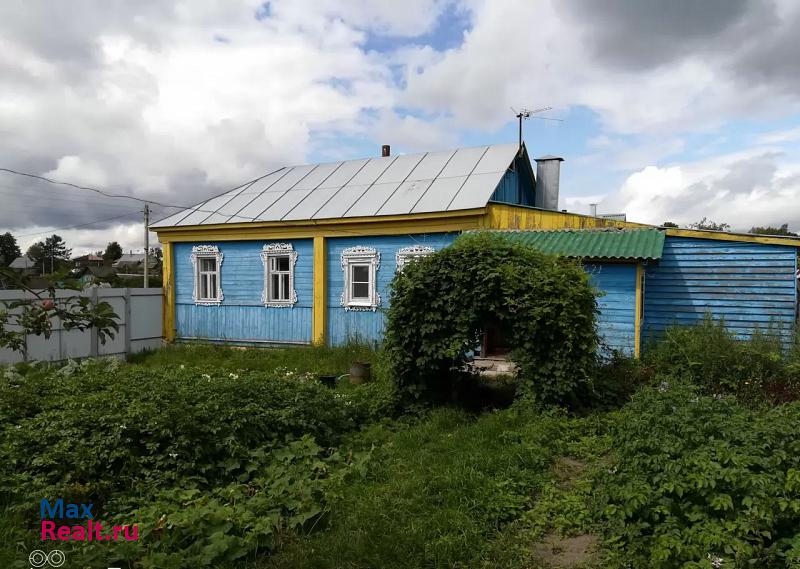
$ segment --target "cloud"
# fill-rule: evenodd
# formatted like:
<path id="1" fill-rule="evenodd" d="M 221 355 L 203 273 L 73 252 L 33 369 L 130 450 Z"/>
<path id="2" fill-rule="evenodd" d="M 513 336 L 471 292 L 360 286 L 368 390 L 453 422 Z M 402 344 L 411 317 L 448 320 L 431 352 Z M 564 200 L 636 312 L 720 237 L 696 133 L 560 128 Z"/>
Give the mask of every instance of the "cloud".
<path id="1" fill-rule="evenodd" d="M 800 210 L 796 207 L 800 200 L 800 163 L 786 162 L 782 154 L 769 151 L 756 150 L 720 156 L 697 162 L 661 167 L 649 166 L 630 175 L 619 190 L 606 197 L 601 203 L 600 211 L 620 210 L 626 212 L 630 220 L 656 224 L 671 221 L 684 225 L 698 221 L 705 217 L 716 221 L 729 223 L 734 230 L 746 231 L 755 226 L 777 226 L 786 223 L 796 230 L 800 228 Z"/>
<path id="2" fill-rule="evenodd" d="M 797 135 L 788 128 L 739 145 L 754 144 L 738 170 L 733 157 L 706 160 L 707 172 L 697 164 L 663 163 L 688 150 L 692 135 L 708 133 L 742 117 L 780 119 L 800 111 L 799 4 L 790 0 L 712 0 L 690 3 L 649 0 L 465 0 L 408 0 L 402 3 L 349 0 L 239 0 L 107 1 L 76 0 L 68 3 L 0 3 L 0 165 L 90 184 L 168 204 L 190 204 L 278 167 L 307 161 L 311 157 L 347 158 L 369 146 L 390 143 L 398 151 L 426 150 L 452 146 L 498 130 L 510 120 L 508 107 L 551 105 L 566 118 L 570 109 L 585 108 L 595 118 L 583 157 L 566 155 L 568 167 L 589 169 L 595 179 L 626 178 L 625 185 L 608 200 L 650 219 L 684 214 L 670 203 L 670 193 L 697 200 L 685 213 L 728 218 L 749 204 L 759 216 L 768 214 L 758 197 L 779 201 L 772 224 L 780 222 L 796 186 L 787 159 L 766 154 L 762 144 L 782 145 Z M 26 234 L 46 226 L 68 227 L 127 213 L 134 217 L 138 203 L 111 200 L 0 174 L 0 193 L 8 202 L 0 212 L 0 226 Z M 456 14 L 464 19 L 463 42 L 438 48 L 426 44 Z M 74 234 L 82 242 L 103 246 L 119 223 L 112 220 Z M 593 196 L 566 196 L 578 207 L 607 188 L 591 187 L 581 190 Z M 141 239 L 126 229 L 120 239 Z M 448 37 L 461 38 L 459 30 L 448 29 Z"/>

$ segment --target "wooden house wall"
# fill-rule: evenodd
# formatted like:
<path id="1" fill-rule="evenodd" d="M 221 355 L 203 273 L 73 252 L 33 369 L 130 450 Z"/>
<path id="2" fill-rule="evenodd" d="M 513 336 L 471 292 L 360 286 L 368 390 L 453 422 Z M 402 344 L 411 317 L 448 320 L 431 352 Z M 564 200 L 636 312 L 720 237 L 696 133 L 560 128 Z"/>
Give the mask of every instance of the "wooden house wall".
<path id="1" fill-rule="evenodd" d="M 598 321 L 598 331 L 602 343 L 601 348 L 606 347 L 613 350 L 618 350 L 632 356 L 635 348 L 636 304 L 636 264 L 590 264 L 585 267 L 590 276 L 590 281 L 600 294 L 597 300 L 599 310 Z"/>

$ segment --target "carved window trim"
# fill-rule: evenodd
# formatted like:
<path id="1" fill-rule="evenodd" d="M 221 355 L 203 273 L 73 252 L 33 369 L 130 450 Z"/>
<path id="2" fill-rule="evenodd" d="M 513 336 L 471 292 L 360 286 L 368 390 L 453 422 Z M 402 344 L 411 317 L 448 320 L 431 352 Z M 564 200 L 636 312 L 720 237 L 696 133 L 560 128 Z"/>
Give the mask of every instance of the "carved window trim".
<path id="1" fill-rule="evenodd" d="M 265 307 L 280 308 L 293 308 L 296 303 L 298 298 L 294 285 L 294 279 L 295 267 L 298 255 L 291 243 L 272 243 L 264 245 L 260 254 L 264 271 L 264 279 L 261 300 Z M 270 300 L 270 275 L 271 274 L 270 263 L 271 259 L 289 256 L 289 298 L 285 300 Z"/>
<path id="2" fill-rule="evenodd" d="M 377 289 L 377 275 L 380 265 L 380 252 L 372 247 L 356 246 L 345 249 L 341 254 L 341 267 L 343 271 L 344 289 L 341 295 L 340 305 L 347 311 L 375 311 L 381 303 L 381 296 Z M 366 266 L 369 270 L 369 294 L 367 298 L 359 297 L 354 298 L 352 294 L 353 284 L 352 275 L 354 266 Z"/>
<path id="3" fill-rule="evenodd" d="M 192 297 L 195 305 L 214 306 L 220 305 L 224 299 L 224 296 L 221 284 L 221 267 L 224 256 L 216 245 L 198 245 L 192 247 L 192 252 L 190 256 L 193 269 L 193 292 Z M 212 298 L 200 298 L 200 280 L 205 272 L 201 273 L 201 259 L 215 259 L 215 265 L 216 297 Z"/>
<path id="4" fill-rule="evenodd" d="M 414 245 L 412 246 L 404 247 L 398 250 L 395 256 L 396 262 L 396 272 L 402 271 L 403 267 L 410 261 L 422 257 L 429 255 L 436 251 L 433 247 L 421 245 Z"/>

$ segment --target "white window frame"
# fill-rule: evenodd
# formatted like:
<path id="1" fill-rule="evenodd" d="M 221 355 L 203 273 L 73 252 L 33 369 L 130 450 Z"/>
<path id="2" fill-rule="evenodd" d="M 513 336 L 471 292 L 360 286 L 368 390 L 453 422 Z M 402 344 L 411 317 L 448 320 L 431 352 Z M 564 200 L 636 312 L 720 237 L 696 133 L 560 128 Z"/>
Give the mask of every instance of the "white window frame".
<path id="1" fill-rule="evenodd" d="M 377 275 L 380 265 L 380 252 L 371 247 L 358 246 L 345 249 L 341 254 L 341 265 L 344 275 L 344 288 L 341 297 L 340 305 L 347 311 L 375 311 L 381 303 L 381 296 L 377 290 Z M 367 265 L 369 269 L 369 296 L 365 299 L 352 297 L 352 267 Z"/>
<path id="2" fill-rule="evenodd" d="M 421 245 L 413 245 L 415 246 L 410 246 L 399 249 L 395 256 L 396 262 L 396 271 L 398 272 L 402 271 L 403 267 L 410 261 L 429 255 L 436 251 L 433 247 Z"/>
<path id="3" fill-rule="evenodd" d="M 297 293 L 294 287 L 294 273 L 298 254 L 293 248 L 292 243 L 272 243 L 263 245 L 261 253 L 261 258 L 264 270 L 264 280 L 261 300 L 265 307 L 282 308 L 293 308 L 297 301 Z M 289 257 L 289 298 L 284 300 L 273 300 L 270 295 L 271 289 L 271 276 L 273 272 L 277 274 L 287 274 L 283 271 L 272 271 L 271 266 L 271 262 L 281 257 Z"/>
<path id="4" fill-rule="evenodd" d="M 224 299 L 221 283 L 221 267 L 224 256 L 216 245 L 200 245 L 192 247 L 191 260 L 193 268 L 193 300 L 196 305 L 217 306 L 221 304 Z M 201 259 L 214 259 L 216 264 L 215 272 L 216 280 L 216 296 L 208 298 L 201 298 L 200 293 L 201 289 L 200 282 L 202 275 L 212 273 L 201 273 Z"/>

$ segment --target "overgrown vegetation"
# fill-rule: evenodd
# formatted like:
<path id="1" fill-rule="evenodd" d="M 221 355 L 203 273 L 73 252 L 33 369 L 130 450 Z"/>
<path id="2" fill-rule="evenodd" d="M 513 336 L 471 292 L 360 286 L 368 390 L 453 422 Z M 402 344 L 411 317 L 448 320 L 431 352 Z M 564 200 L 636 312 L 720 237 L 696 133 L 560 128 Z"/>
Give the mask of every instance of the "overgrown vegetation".
<path id="1" fill-rule="evenodd" d="M 533 248 L 514 243 L 495 234 L 462 235 L 452 246 L 408 264 L 392 283 L 391 304 L 388 313 L 385 346 L 394 379 L 402 393 L 441 400 L 452 392 L 454 380 L 479 342 L 482 331 L 491 323 L 504 330 L 513 349 L 511 357 L 518 366 L 519 392 L 546 404 L 565 404 L 573 401 L 586 386 L 598 343 L 595 320 L 597 311 L 595 297 L 586 273 L 578 264 L 555 256 L 546 255 Z"/>
<path id="2" fill-rule="evenodd" d="M 67 552 L 69 566 L 121 566 L 141 569 L 198 567 L 315 568 L 485 567 L 511 569 L 560 567 L 631 568 L 788 568 L 800 566 L 800 401 L 795 403 L 799 353 L 766 332 L 741 342 L 710 318 L 696 327 L 671 329 L 640 363 L 617 353 L 611 360 L 593 363 L 578 397 L 580 416 L 554 406 L 544 410 L 523 400 L 509 408 L 477 413 L 451 406 L 401 408 L 383 355 L 359 345 L 333 349 L 242 350 L 207 346 L 182 346 L 135 358 L 130 364 L 106 361 L 71 362 L 62 366 L 22 365 L 4 370 L 0 386 L 0 566 L 27 568 L 27 550 L 43 545 L 34 538 L 38 499 L 59 497 L 94 501 L 103 522 L 140 524 L 140 542 L 58 545 Z M 354 360 L 371 361 L 377 380 L 361 386 L 349 386 L 344 377 L 334 390 L 319 384 L 316 374 L 343 374 Z M 574 391 L 562 402 L 575 405 Z"/>

